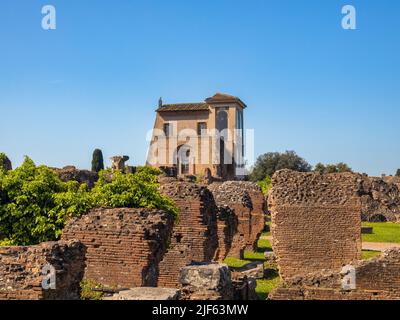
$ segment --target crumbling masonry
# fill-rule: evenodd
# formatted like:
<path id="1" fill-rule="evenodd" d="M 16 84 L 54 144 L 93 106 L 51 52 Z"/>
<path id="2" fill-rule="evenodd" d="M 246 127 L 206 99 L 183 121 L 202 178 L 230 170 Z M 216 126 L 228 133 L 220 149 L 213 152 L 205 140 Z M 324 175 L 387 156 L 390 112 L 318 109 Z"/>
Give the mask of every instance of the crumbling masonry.
<path id="1" fill-rule="evenodd" d="M 80 240 L 87 248 L 85 277 L 107 286 L 127 288 L 145 286 L 157 286 L 158 264 L 164 255 L 172 229 L 173 220 L 171 215 L 159 210 L 139 209 L 107 209 L 99 208 L 92 210 L 81 218 L 71 220 L 64 229 L 62 238 L 66 240 L 73 239 Z"/>
<path id="2" fill-rule="evenodd" d="M 0 298 L 9 299 L 79 299 L 79 283 L 83 277 L 111 288 L 157 287 L 180 288 L 180 271 L 184 267 L 198 263 L 209 263 L 215 261 L 221 261 L 229 254 L 238 254 L 247 248 L 252 249 L 264 226 L 263 196 L 258 186 L 245 182 L 231 182 L 208 187 L 172 178 L 160 178 L 160 192 L 173 199 L 180 210 L 179 219 L 175 222 L 172 215 L 161 210 L 122 208 L 94 208 L 79 218 L 74 218 L 69 221 L 63 231 L 62 242 L 28 247 L 0 248 L 0 274 L 5 276 L 0 277 Z M 63 275 L 58 281 L 57 292 L 43 291 L 39 285 L 43 277 L 40 273 L 41 267 L 46 262 L 55 265 L 59 275 Z M 236 295 L 248 297 L 254 288 L 252 282 L 245 279 L 233 282 L 238 289 Z M 221 212 L 228 213 L 227 221 L 221 216 Z M 218 198 L 218 206 L 214 198 Z"/>
<path id="3" fill-rule="evenodd" d="M 286 281 L 282 284 L 270 294 L 269 298 L 277 300 L 400 300 L 400 249 L 393 249 L 385 252 L 380 256 L 370 260 L 353 262 L 351 266 L 355 269 L 354 290 L 344 290 L 342 284 L 345 275 L 339 269 L 311 274 L 304 277 L 295 277 Z"/>
<path id="4" fill-rule="evenodd" d="M 222 183 L 215 183 L 208 186 L 212 193 L 217 206 L 218 228 L 218 236 L 219 242 L 218 249 L 216 253 L 216 260 L 222 261 L 227 256 L 242 258 L 245 249 L 252 251 L 256 248 L 257 241 L 264 228 L 265 221 L 264 216 L 264 207 L 265 199 L 259 186 L 250 182 L 245 182 L 230 181 Z"/>
<path id="5" fill-rule="evenodd" d="M 361 258 L 361 203 L 358 194 L 359 187 L 362 181 L 360 176 L 348 173 L 323 175 L 312 173 L 300 173 L 287 170 L 282 170 L 274 175 L 268 202 L 270 208 L 272 223 L 273 249 L 276 256 L 280 274 L 283 279 L 319 271 L 323 269 L 333 270 Z"/>
<path id="6" fill-rule="evenodd" d="M 361 198 L 370 190 L 365 176 L 348 173 L 337 174 L 301 173 L 284 170 L 274 174 L 269 200 L 272 222 L 273 246 L 282 280 L 282 284 L 269 295 L 269 299 L 290 300 L 294 299 L 307 300 L 338 300 L 347 299 L 355 300 L 400 299 L 400 250 L 396 249 L 387 251 L 379 257 L 365 261 L 360 261 L 361 243 L 361 215 L 363 208 Z M 343 282 L 348 284 L 351 268 L 354 272 L 355 277 L 350 278 L 351 286 L 344 286 Z M 346 266 L 346 271 L 342 268 Z"/>
<path id="7" fill-rule="evenodd" d="M 161 192 L 175 201 L 180 210 L 179 221 L 175 224 L 168 249 L 159 265 L 160 272 L 158 282 L 158 286 L 171 287 L 179 287 L 179 276 L 181 268 L 195 262 L 210 262 L 213 258 L 218 245 L 215 208 L 212 195 L 208 189 L 189 182 L 177 181 L 162 183 Z"/>
<path id="8" fill-rule="evenodd" d="M 71 300 L 80 298 L 80 288 L 79 286 L 84 274 L 85 262 L 85 248 L 79 241 L 61 241 L 45 243 L 35 246 L 5 247 L 0 247 L 0 300 Z M 43 288 L 42 283 L 44 278 L 42 272 L 43 268 L 47 265 L 54 267 L 55 275 L 55 289 L 47 288 Z"/>

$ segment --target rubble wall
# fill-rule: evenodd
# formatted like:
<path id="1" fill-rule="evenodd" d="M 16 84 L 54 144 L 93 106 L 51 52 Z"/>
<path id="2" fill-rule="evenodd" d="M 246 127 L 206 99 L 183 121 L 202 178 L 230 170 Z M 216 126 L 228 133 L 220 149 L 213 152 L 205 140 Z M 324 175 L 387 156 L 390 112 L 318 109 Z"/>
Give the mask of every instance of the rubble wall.
<path id="1" fill-rule="evenodd" d="M 85 265 L 85 248 L 83 244 L 77 241 L 60 241 L 58 242 L 50 242 L 32 246 L 0 247 L 0 300 L 76 300 L 80 298 L 80 283 L 83 277 Z M 46 290 L 41 286 L 44 278 L 41 271 L 47 265 L 53 266 L 55 273 L 55 288 Z"/>
<path id="2" fill-rule="evenodd" d="M 179 287 L 179 279 L 180 269 L 194 262 L 210 262 L 213 258 L 218 245 L 217 232 L 216 209 L 214 201 L 212 196 L 208 189 L 193 183 L 181 181 L 167 181 L 162 183 L 160 189 L 161 193 L 174 200 L 180 210 L 179 219 L 174 225 L 171 239 L 167 251 L 164 256 L 159 265 L 159 271 L 158 286 L 165 287 Z"/>
<path id="3" fill-rule="evenodd" d="M 380 256 L 366 261 L 359 261 L 352 264 L 355 270 L 355 287 L 351 290 L 344 289 L 342 285 L 342 281 L 345 275 L 338 269 L 334 271 L 306 275 L 305 277 L 295 277 L 286 281 L 271 293 L 268 298 L 278 300 L 400 300 L 400 249 L 392 249 L 385 252 Z"/>
<path id="4" fill-rule="evenodd" d="M 300 173 L 288 170 L 283 170 L 276 173 L 272 180 L 272 187 L 268 201 L 272 221 L 271 228 L 273 238 L 272 245 L 277 261 L 281 277 L 285 279 L 298 275 L 304 275 L 324 269 L 333 270 L 361 258 L 361 201 L 358 193 L 362 182 L 361 176 L 348 173 L 336 174 Z"/>
<path id="5" fill-rule="evenodd" d="M 145 286 L 156 286 L 158 275 L 158 264 L 165 254 L 173 225 L 173 219 L 171 215 L 161 210 L 122 208 L 113 209 L 109 208 L 98 208 L 90 210 L 85 216 L 69 221 L 63 232 L 62 239 L 78 239 L 87 247 L 85 278 L 92 280 L 107 286 L 127 288 Z"/>
<path id="6" fill-rule="evenodd" d="M 245 249 L 253 251 L 256 247 L 257 241 L 264 228 L 265 221 L 264 218 L 264 205 L 265 201 L 260 187 L 254 183 L 237 181 L 229 181 L 222 183 L 215 183 L 208 186 L 212 193 L 219 212 L 218 218 L 218 231 L 219 245 L 216 260 L 221 261 L 228 255 L 234 257 L 241 258 Z"/>

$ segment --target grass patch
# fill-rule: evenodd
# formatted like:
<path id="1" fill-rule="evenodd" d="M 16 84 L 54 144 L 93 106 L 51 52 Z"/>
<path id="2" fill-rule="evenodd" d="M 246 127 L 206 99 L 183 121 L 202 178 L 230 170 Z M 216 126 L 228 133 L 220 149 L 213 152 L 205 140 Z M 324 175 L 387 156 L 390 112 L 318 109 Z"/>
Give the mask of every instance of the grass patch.
<path id="1" fill-rule="evenodd" d="M 258 242 L 258 250 L 261 251 L 265 252 L 266 251 L 271 251 L 269 252 L 273 251 L 272 248 L 270 241 L 266 239 L 260 239 Z"/>
<path id="2" fill-rule="evenodd" d="M 265 239 L 259 239 L 257 245 L 257 250 L 256 252 L 246 251 L 244 253 L 244 259 L 248 260 L 265 261 L 264 252 L 270 251 L 268 252 L 272 252 L 272 247 L 269 240 Z"/>
<path id="3" fill-rule="evenodd" d="M 258 240 L 258 247 L 256 252 L 245 251 L 244 256 L 244 260 L 236 258 L 231 257 L 227 257 L 224 261 L 229 267 L 235 268 L 239 268 L 244 266 L 252 261 L 264 261 L 264 266 L 267 271 L 268 269 L 268 276 L 264 279 L 258 279 L 257 282 L 256 292 L 260 300 L 266 300 L 269 294 L 273 289 L 277 287 L 280 282 L 279 274 L 275 266 L 272 265 L 271 262 L 266 261 L 264 254 L 265 251 L 273 251 L 269 240 L 263 239 Z"/>
<path id="4" fill-rule="evenodd" d="M 259 297 L 260 300 L 266 300 L 268 296 L 269 293 L 278 286 L 280 282 L 280 278 L 278 274 L 276 273 L 270 277 L 266 279 L 258 279 L 257 282 L 256 292 Z"/>
<path id="5" fill-rule="evenodd" d="M 370 223 L 372 222 L 363 222 L 363 226 L 373 227 L 373 234 L 362 234 L 362 242 L 373 242 L 394 243 L 400 243 L 400 224 L 388 222 Z"/>
<path id="6" fill-rule="evenodd" d="M 228 265 L 230 267 L 234 268 L 238 268 L 242 267 L 247 264 L 251 262 L 252 261 L 237 259 L 239 258 L 230 257 L 226 257 L 224 261 L 224 263 Z"/>
<path id="7" fill-rule="evenodd" d="M 259 261 L 265 261 L 264 253 L 262 252 L 257 252 L 245 251 L 244 256 L 244 257 L 246 260 Z"/>
<path id="8" fill-rule="evenodd" d="M 271 232 L 270 231 L 268 232 L 264 232 L 260 235 L 263 236 L 271 236 Z M 264 224 L 267 226 L 269 226 L 269 229 L 271 229 L 271 223 L 272 222 L 268 221 Z"/>
<path id="9" fill-rule="evenodd" d="M 362 259 L 364 260 L 368 260 L 377 256 L 381 254 L 381 252 L 380 251 L 364 250 L 362 252 Z"/>

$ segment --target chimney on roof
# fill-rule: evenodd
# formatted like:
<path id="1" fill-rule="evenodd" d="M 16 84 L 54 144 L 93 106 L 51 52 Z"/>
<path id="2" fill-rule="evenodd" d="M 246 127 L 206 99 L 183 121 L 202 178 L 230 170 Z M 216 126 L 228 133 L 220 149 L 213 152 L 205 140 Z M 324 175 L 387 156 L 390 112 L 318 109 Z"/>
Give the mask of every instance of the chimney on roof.
<path id="1" fill-rule="evenodd" d="M 161 108 L 163 105 L 162 97 L 160 97 L 158 103 L 159 108 Z"/>

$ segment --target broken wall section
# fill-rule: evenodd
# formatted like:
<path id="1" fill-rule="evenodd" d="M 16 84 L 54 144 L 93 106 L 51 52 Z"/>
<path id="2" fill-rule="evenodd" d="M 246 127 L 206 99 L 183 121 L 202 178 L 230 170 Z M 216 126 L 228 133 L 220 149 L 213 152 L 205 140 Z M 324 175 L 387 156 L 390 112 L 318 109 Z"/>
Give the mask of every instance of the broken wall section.
<path id="1" fill-rule="evenodd" d="M 34 246 L 0 247 L 0 300 L 75 300 L 80 299 L 80 283 L 83 277 L 85 265 L 85 248 L 83 244 L 77 241 L 61 241 L 44 243 Z M 47 264 L 53 267 L 56 275 L 55 280 L 55 289 L 46 290 L 42 288 L 42 282 L 44 278 L 42 271 Z"/>
<path id="2" fill-rule="evenodd" d="M 363 183 L 361 192 L 362 214 L 362 218 L 364 221 L 379 222 L 389 221 L 393 222 L 400 221 L 400 188 L 399 179 L 396 177 L 392 177 L 378 178 L 363 176 Z"/>
<path id="3" fill-rule="evenodd" d="M 168 249 L 159 265 L 159 271 L 158 286 L 162 287 L 179 288 L 179 281 L 180 269 L 194 262 L 211 262 L 214 256 L 218 245 L 217 232 L 216 209 L 215 203 L 212 195 L 207 188 L 193 183 L 183 181 L 164 179 L 161 182 L 160 190 L 162 194 L 174 200 L 180 210 L 179 219 L 174 225 L 171 240 L 169 244 Z"/>
<path id="4" fill-rule="evenodd" d="M 304 275 L 324 269 L 333 270 L 361 258 L 361 204 L 359 193 L 362 182 L 362 177 L 351 173 L 331 174 L 309 173 L 301 173 L 288 170 L 283 170 L 276 173 L 272 180 L 272 186 L 268 201 L 272 221 L 271 228 L 273 238 L 272 245 L 277 261 L 281 277 L 285 279 L 298 275 Z"/>
<path id="5" fill-rule="evenodd" d="M 264 209 L 265 199 L 260 187 L 256 184 L 251 182 L 231 181 L 221 183 L 215 183 L 208 186 L 212 193 L 218 209 L 218 233 L 219 245 L 215 260 L 221 261 L 227 256 L 242 258 L 245 249 L 253 251 L 256 247 L 257 241 L 263 230 L 265 224 Z"/>
<path id="6" fill-rule="evenodd" d="M 276 300 L 400 300 L 400 249 L 392 249 L 385 252 L 380 256 L 366 261 L 359 261 L 351 265 L 355 269 L 354 285 L 354 289 L 350 290 L 344 290 L 342 285 L 345 275 L 340 269 L 329 272 L 322 272 L 308 275 L 304 277 L 296 277 L 289 279 L 282 284 L 270 294 L 269 298 Z"/>
<path id="7" fill-rule="evenodd" d="M 107 286 L 127 288 L 145 286 L 156 286 L 159 272 L 158 265 L 167 249 L 173 224 L 173 219 L 171 215 L 161 210 L 125 208 L 97 208 L 89 211 L 86 215 L 68 222 L 63 232 L 62 239 L 79 239 L 87 248 L 85 278 L 92 280 Z"/>

